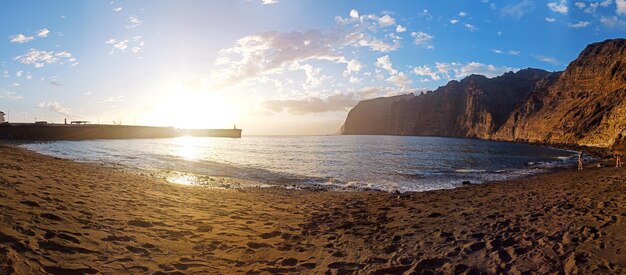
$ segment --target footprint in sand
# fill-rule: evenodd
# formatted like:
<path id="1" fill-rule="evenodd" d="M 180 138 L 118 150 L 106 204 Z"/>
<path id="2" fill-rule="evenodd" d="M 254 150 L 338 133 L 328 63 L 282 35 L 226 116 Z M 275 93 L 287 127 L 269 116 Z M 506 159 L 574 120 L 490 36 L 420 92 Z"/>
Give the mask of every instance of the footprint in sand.
<path id="1" fill-rule="evenodd" d="M 40 206 L 37 202 L 25 200 L 24 201 L 20 201 L 20 203 L 33 207 L 40 207 Z"/>
<path id="2" fill-rule="evenodd" d="M 140 220 L 136 219 L 138 220 L 132 220 L 128 222 L 128 225 L 140 227 L 146 228 L 151 227 L 153 227 L 153 225 L 151 222 Z"/>
<path id="3" fill-rule="evenodd" d="M 213 231 L 213 226 L 207 225 L 203 226 L 197 227 L 196 231 L 199 232 L 209 232 Z"/>
<path id="4" fill-rule="evenodd" d="M 288 259 L 284 259 L 281 263 L 282 266 L 293 266 L 297 265 L 299 261 L 297 259 L 293 258 L 286 258 Z"/>
<path id="5" fill-rule="evenodd" d="M 317 266 L 316 263 L 302 263 L 300 266 L 307 269 L 313 269 Z"/>
<path id="6" fill-rule="evenodd" d="M 279 231 L 272 231 L 274 232 L 264 233 L 260 234 L 259 236 L 263 239 L 267 239 L 280 236 L 282 233 Z"/>
<path id="7" fill-rule="evenodd" d="M 40 215 L 41 217 L 51 220 L 56 221 L 60 221 L 64 220 L 60 217 L 51 213 L 44 213 Z"/>
<path id="8" fill-rule="evenodd" d="M 253 249 L 257 249 L 270 247 L 272 246 L 266 243 L 259 243 L 253 242 L 249 242 L 248 241 L 247 246 Z"/>
<path id="9" fill-rule="evenodd" d="M 65 268 L 50 266 L 45 266 L 44 269 L 46 272 L 57 275 L 74 274 L 95 274 L 99 273 L 99 271 L 95 269 L 91 268 L 81 268 L 75 269 Z"/>
<path id="10" fill-rule="evenodd" d="M 80 247 L 70 246 L 64 245 L 51 241 L 39 241 L 38 244 L 40 249 L 51 251 L 55 251 L 67 254 L 80 254 L 78 253 L 87 254 L 96 253 L 98 252 L 94 251 Z"/>
<path id="11" fill-rule="evenodd" d="M 363 264 L 347 262 L 334 262 L 330 264 L 329 263 L 328 268 L 333 269 L 338 269 L 344 271 L 356 271 L 361 269 L 365 266 Z"/>
<path id="12" fill-rule="evenodd" d="M 126 242 L 133 241 L 134 239 L 133 237 L 123 236 L 118 236 L 110 235 L 110 236 L 103 238 L 102 241 L 109 242 Z"/>
<path id="13" fill-rule="evenodd" d="M 141 248 L 132 246 L 128 245 L 130 246 L 126 246 L 127 250 L 133 253 L 140 254 L 144 256 L 146 256 L 150 255 L 150 252 L 148 250 Z"/>
<path id="14" fill-rule="evenodd" d="M 402 274 L 407 271 L 411 268 L 410 264 L 409 266 L 400 266 L 388 267 L 376 270 L 374 270 L 371 274 L 377 275 L 394 274 Z"/>

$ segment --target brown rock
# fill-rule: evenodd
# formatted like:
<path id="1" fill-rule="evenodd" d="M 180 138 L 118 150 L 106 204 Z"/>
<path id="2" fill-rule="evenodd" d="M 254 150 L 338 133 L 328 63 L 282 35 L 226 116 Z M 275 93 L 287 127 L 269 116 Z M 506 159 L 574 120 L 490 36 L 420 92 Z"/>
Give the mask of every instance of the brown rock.
<path id="1" fill-rule="evenodd" d="M 363 101 L 350 111 L 341 132 L 345 134 L 379 134 L 465 137 L 502 140 L 560 144 L 574 144 L 598 147 L 626 147 L 626 39 L 614 39 L 588 45 L 575 60 L 571 62 L 565 71 L 550 73 L 544 70 L 528 68 L 515 73 L 509 72 L 491 79 L 478 75 L 471 75 L 460 81 L 452 81 L 432 92 L 428 92 L 415 96 L 411 94 L 407 95 Z"/>

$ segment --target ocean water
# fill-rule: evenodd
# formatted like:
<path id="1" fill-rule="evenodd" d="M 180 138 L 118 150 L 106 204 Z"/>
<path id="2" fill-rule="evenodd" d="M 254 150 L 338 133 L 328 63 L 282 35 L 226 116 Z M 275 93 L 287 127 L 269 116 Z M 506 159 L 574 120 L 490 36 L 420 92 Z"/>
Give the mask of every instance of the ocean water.
<path id="1" fill-rule="evenodd" d="M 264 185 L 275 185 L 293 188 L 323 188 L 349 190 L 417 191 L 452 188 L 461 186 L 463 181 L 476 183 L 515 178 L 540 173 L 555 167 L 573 165 L 575 161 L 575 152 L 523 144 L 466 139 L 429 137 L 382 136 L 245 136 L 240 139 L 192 137 L 161 139 L 64 141 L 23 144 L 25 148 L 49 155 L 85 162 L 103 163 L 137 171 L 156 173 L 173 182 L 221 187 L 212 177 L 227 177 L 260 182 Z"/>

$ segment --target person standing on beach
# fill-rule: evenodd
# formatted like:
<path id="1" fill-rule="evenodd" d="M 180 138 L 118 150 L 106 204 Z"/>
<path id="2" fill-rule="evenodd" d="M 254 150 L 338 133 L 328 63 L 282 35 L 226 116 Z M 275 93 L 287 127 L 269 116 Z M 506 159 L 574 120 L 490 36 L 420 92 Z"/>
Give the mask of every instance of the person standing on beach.
<path id="1" fill-rule="evenodd" d="M 583 163 L 584 151 L 581 150 L 579 153 L 578 158 L 578 170 L 582 170 L 583 168 Z"/>

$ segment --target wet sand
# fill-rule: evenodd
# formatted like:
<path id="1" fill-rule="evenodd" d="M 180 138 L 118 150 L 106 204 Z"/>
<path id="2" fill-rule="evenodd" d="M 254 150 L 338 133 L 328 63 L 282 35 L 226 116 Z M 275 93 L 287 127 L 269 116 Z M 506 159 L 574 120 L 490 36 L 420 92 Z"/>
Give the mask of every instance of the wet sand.
<path id="1" fill-rule="evenodd" d="M 0 145 L 0 274 L 15 272 L 19 274 L 38 273 L 68 274 L 77 273 L 219 274 L 230 273 L 372 273 L 376 274 L 425 273 L 551 273 L 626 273 L 626 169 L 590 167 L 582 171 L 567 170 L 515 180 L 468 186 L 455 189 L 398 195 L 380 192 L 336 192 L 287 190 L 278 188 L 226 190 L 172 184 L 156 178 L 131 174 L 94 164 L 83 164 L 42 155 L 10 146 Z"/>

